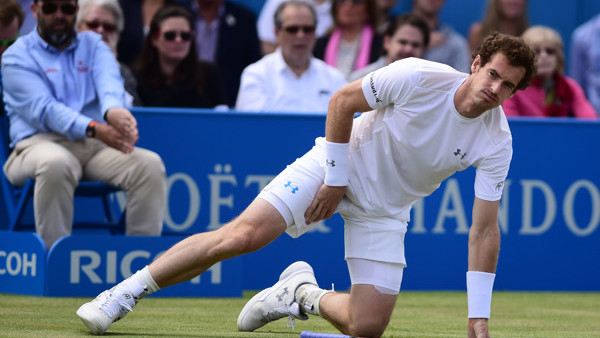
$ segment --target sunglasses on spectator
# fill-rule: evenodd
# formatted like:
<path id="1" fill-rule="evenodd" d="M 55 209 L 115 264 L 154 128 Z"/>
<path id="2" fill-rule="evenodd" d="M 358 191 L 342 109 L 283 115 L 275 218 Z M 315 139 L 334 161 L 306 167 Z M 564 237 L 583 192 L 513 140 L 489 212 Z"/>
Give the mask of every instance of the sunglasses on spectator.
<path id="1" fill-rule="evenodd" d="M 77 8 L 75 4 L 69 3 L 63 3 L 59 5 L 55 3 L 51 2 L 46 2 L 42 4 L 41 8 L 43 13 L 47 15 L 50 15 L 55 13 L 58 9 L 60 7 L 61 12 L 66 15 L 71 15 L 75 14 Z"/>
<path id="2" fill-rule="evenodd" d="M 108 33 L 112 33 L 116 31 L 117 29 L 117 25 L 106 22 L 101 22 L 96 20 L 94 21 L 86 21 L 85 23 L 90 29 L 95 30 L 102 26 L 103 30 L 104 31 Z"/>
<path id="3" fill-rule="evenodd" d="M 192 37 L 193 33 L 190 31 L 187 32 L 183 31 L 179 32 L 175 31 L 164 31 L 163 34 L 164 39 L 168 41 L 174 41 L 178 35 L 179 35 L 182 41 L 190 41 Z"/>
<path id="4" fill-rule="evenodd" d="M 281 28 L 285 31 L 290 34 L 297 34 L 300 30 L 305 34 L 311 34 L 315 32 L 315 26 L 310 26 L 294 25 L 290 25 L 292 26 L 288 26 Z"/>
<path id="5" fill-rule="evenodd" d="M 548 55 L 552 55 L 556 54 L 556 50 L 553 48 L 534 48 L 534 53 L 537 55 L 541 54 L 543 50 Z"/>
<path id="6" fill-rule="evenodd" d="M 0 39 L 0 47 L 6 46 L 7 47 L 11 46 L 17 39 L 18 38 L 13 38 L 15 39 Z"/>

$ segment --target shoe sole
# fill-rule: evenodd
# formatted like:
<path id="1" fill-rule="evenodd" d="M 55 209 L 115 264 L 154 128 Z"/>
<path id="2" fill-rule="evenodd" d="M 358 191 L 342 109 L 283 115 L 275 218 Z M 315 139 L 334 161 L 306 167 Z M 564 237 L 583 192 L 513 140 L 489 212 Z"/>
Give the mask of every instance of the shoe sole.
<path id="1" fill-rule="evenodd" d="M 77 315 L 89 330 L 95 335 L 100 335 L 104 333 L 105 331 L 102 326 L 88 319 L 94 316 L 94 314 L 90 313 L 91 312 L 87 310 L 87 304 L 84 304 L 78 309 L 76 313 Z"/>
<path id="2" fill-rule="evenodd" d="M 261 326 L 251 330 L 245 330 L 240 327 L 241 323 L 250 309 L 258 302 L 263 301 L 276 290 L 282 284 L 286 282 L 293 277 L 301 273 L 310 273 L 314 275 L 312 267 L 305 262 L 300 261 L 292 264 L 285 269 L 282 273 L 278 282 L 271 287 L 264 290 L 260 292 L 256 295 L 245 305 L 240 314 L 237 322 L 239 331 L 243 331 L 250 332 L 255 330 L 261 327 Z M 304 266 L 297 269 L 299 270 L 293 271 L 300 265 Z"/>

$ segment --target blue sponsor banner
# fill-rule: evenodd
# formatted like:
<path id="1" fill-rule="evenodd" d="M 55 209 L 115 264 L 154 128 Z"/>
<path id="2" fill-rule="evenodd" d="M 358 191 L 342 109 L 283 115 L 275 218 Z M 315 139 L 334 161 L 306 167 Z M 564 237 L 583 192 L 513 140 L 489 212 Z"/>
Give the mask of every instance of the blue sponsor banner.
<path id="1" fill-rule="evenodd" d="M 600 158 L 595 153 L 600 144 L 600 123 L 561 119 L 513 119 L 509 121 L 513 136 L 514 153 L 498 216 L 502 239 L 495 289 L 502 290 L 600 291 L 600 269 L 594 269 L 600 259 L 600 228 Z M 140 146 L 156 151 L 166 163 L 169 196 L 164 223 L 164 234 L 181 235 L 214 230 L 239 215 L 271 179 L 313 146 L 315 138 L 324 134 L 325 116 L 286 114 L 256 114 L 201 110 L 138 108 L 134 110 L 140 130 Z M 473 199 L 474 168 L 470 168 L 451 177 L 433 194 L 415 204 L 405 242 L 408 266 L 405 271 L 402 290 L 464 290 L 467 265 L 467 246 Z M 350 282 L 344 257 L 344 226 L 341 217 L 335 214 L 332 219 L 322 222 L 312 231 L 294 240 L 285 234 L 263 249 L 239 258 L 235 269 L 243 289 L 258 290 L 272 285 L 287 265 L 297 260 L 305 260 L 313 266 L 319 284 L 328 289 L 333 283 L 338 290 L 348 290 Z M 79 288 L 102 291 L 125 276 L 120 270 L 106 272 L 106 262 L 111 259 L 119 261 L 130 251 L 110 247 L 97 252 L 101 260 L 100 267 L 94 268 L 101 281 L 97 286 L 81 267 L 79 277 L 86 286 L 67 284 L 74 293 Z M 118 238 L 130 244 L 118 245 L 148 251 L 147 258 L 133 260 L 132 264 L 142 266 L 181 237 L 164 237 L 169 244 L 153 252 L 154 244 L 137 246 L 137 238 Z M 102 245 L 93 241 L 82 245 L 76 250 L 86 250 Z M 63 261 L 60 272 L 63 285 L 69 273 Z M 87 208 L 76 205 L 76 212 L 87 215 Z M 170 292 L 168 287 L 157 294 L 166 296 Z M 62 253 L 61 260 L 71 260 L 71 256 Z M 108 237 L 103 242 L 113 242 L 117 237 Z M 118 203 L 124 204 L 124 198 L 118 198 Z M 48 272 L 54 276 L 53 268 Z"/>
<path id="2" fill-rule="evenodd" d="M 16 232 L 0 231 L 0 292 L 5 293 L 9 293 L 40 296 L 44 295 L 44 286 L 46 275 L 45 263 L 46 255 L 46 249 L 42 240 L 37 234 L 29 232 Z"/>
<path id="3" fill-rule="evenodd" d="M 148 237 L 130 236 L 88 235 L 75 235 L 65 237 L 56 242 L 48 253 L 47 264 L 47 271 L 51 271 L 47 277 L 45 296 L 93 297 L 116 284 L 150 263 L 174 244 L 184 238 L 179 236 Z M 201 275 L 187 282 L 168 287 L 155 294 L 156 296 L 177 297 L 188 296 L 209 297 L 242 297 L 242 274 L 241 259 L 235 258 L 214 265 Z"/>

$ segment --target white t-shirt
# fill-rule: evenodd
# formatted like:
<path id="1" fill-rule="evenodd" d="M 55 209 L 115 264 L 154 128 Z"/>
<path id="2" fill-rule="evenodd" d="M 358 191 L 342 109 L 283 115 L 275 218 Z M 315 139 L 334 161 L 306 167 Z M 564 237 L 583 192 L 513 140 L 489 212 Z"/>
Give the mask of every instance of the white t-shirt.
<path id="1" fill-rule="evenodd" d="M 246 67 L 242 73 L 240 87 L 236 103 L 236 110 L 247 111 L 276 112 L 296 112 L 326 114 L 329 101 L 336 91 L 346 84 L 345 77 L 340 71 L 318 59 L 312 57 L 308 68 L 300 77 L 296 76 L 283 59 L 280 48 L 265 56 L 260 60 Z"/>
<path id="2" fill-rule="evenodd" d="M 407 58 L 393 63 L 365 76 L 362 83 L 363 92 L 370 106 L 375 110 L 363 114 L 354 120 L 350 146 L 350 182 L 346 195 L 352 202 L 368 212 L 369 216 L 389 216 L 408 222 L 410 208 L 415 201 L 432 193 L 448 177 L 471 166 L 476 166 L 475 196 L 484 200 L 494 201 L 500 199 L 512 156 L 512 138 L 506 118 L 500 106 L 490 110 L 475 118 L 466 118 L 459 114 L 454 105 L 454 95 L 468 75 L 457 71 L 446 65 L 414 58 Z"/>

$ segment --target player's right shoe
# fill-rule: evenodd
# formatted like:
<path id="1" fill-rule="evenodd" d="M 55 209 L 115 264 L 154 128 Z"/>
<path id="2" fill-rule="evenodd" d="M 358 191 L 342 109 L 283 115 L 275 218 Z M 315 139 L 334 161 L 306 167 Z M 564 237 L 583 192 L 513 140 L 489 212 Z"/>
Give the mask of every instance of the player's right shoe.
<path id="1" fill-rule="evenodd" d="M 282 272 L 278 282 L 273 286 L 262 291 L 253 297 L 245 306 L 238 317 L 237 323 L 239 331 L 253 331 L 265 325 L 270 322 L 289 316 L 292 321 L 295 317 L 305 321 L 308 317 L 305 312 L 301 309 L 295 298 L 296 289 L 301 285 L 306 284 L 311 284 L 318 286 L 311 266 L 305 262 L 300 261 L 292 264 Z"/>
<path id="2" fill-rule="evenodd" d="M 112 291 L 113 289 L 104 291 L 93 300 L 84 304 L 77 310 L 76 314 L 94 335 L 101 335 L 109 328 L 111 324 L 126 316 L 136 303 L 135 298 L 128 293 L 118 295 Z"/>

